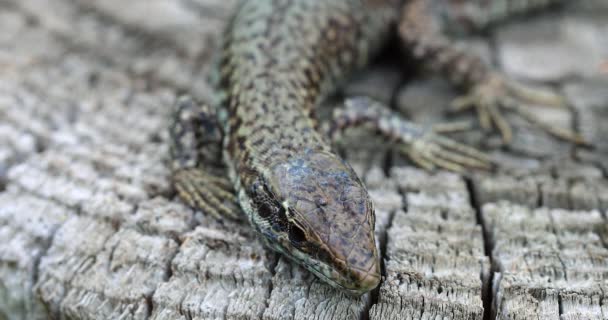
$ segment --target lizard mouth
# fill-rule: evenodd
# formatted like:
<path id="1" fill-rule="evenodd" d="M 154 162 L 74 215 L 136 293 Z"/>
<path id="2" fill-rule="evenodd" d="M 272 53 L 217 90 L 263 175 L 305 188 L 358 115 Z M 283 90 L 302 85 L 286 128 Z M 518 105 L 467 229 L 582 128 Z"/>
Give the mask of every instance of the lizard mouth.
<path id="1" fill-rule="evenodd" d="M 327 283 L 337 288 L 350 294 L 355 296 L 359 296 L 365 293 L 374 289 L 379 285 L 380 281 L 380 275 L 373 273 L 365 273 L 363 277 L 358 281 L 353 281 L 349 279 L 343 278 L 339 280 L 334 276 L 327 276 L 326 274 L 318 272 L 314 268 L 310 268 L 309 270 L 322 279 Z"/>
<path id="2" fill-rule="evenodd" d="M 302 262 L 298 262 L 304 267 L 326 283 L 330 284 L 331 286 L 354 296 L 359 296 L 374 289 L 379 285 L 381 278 L 380 273 L 375 271 L 376 267 L 374 264 L 368 271 L 352 269 L 347 273 L 351 276 L 347 276 L 338 271 L 334 267 L 322 262 L 317 262 L 313 264 Z"/>
<path id="3" fill-rule="evenodd" d="M 341 271 L 336 267 L 328 263 L 319 260 L 313 259 L 302 253 L 297 251 L 288 251 L 279 246 L 271 246 L 272 249 L 287 257 L 292 261 L 303 267 L 324 282 L 344 292 L 357 297 L 376 288 L 379 284 L 381 279 L 379 261 L 375 261 L 368 270 L 362 270 L 355 268 L 349 268 L 345 271 Z"/>

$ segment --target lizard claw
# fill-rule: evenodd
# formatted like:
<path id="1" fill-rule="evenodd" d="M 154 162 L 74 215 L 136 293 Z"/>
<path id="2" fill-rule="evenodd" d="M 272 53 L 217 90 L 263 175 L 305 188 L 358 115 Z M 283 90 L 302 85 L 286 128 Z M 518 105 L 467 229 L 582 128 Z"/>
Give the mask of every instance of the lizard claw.
<path id="1" fill-rule="evenodd" d="M 358 126 L 366 124 L 374 128 L 394 143 L 395 147 L 419 166 L 428 170 L 438 167 L 457 172 L 462 172 L 468 169 L 492 170 L 494 164 L 487 155 L 473 148 L 442 136 L 439 132 L 451 132 L 465 130 L 470 127 L 469 122 L 452 123 L 426 128 L 406 120 L 387 107 L 367 97 L 357 97 L 346 100 L 344 108 L 335 109 L 332 123 L 327 130 L 328 136 L 335 140 L 341 131 L 350 126 Z"/>
<path id="2" fill-rule="evenodd" d="M 462 111 L 475 107 L 479 120 L 480 126 L 485 130 L 496 128 L 501 135 L 504 143 L 508 144 L 512 142 L 513 131 L 511 126 L 502 114 L 502 110 L 511 110 L 536 126 L 559 138 L 578 144 L 584 145 L 588 144 L 580 134 L 569 129 L 557 127 L 543 121 L 524 107 L 522 103 L 530 103 L 553 107 L 566 107 L 566 101 L 562 96 L 546 91 L 531 88 L 515 82 L 511 82 L 498 75 L 491 75 L 487 80 L 475 86 L 469 94 L 457 98 L 452 102 L 451 111 Z"/>
<path id="3" fill-rule="evenodd" d="M 400 150 L 418 165 L 428 170 L 432 170 L 437 167 L 457 172 L 464 172 L 466 168 L 489 170 L 493 169 L 493 163 L 489 156 L 473 148 L 437 134 L 431 131 L 426 131 L 423 135 L 414 140 L 411 144 L 404 144 Z"/>

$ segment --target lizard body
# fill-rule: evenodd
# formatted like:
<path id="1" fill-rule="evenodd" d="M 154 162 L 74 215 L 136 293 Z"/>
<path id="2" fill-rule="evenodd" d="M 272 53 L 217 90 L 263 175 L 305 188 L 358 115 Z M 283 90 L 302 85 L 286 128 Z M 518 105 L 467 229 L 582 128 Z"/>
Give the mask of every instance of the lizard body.
<path id="1" fill-rule="evenodd" d="M 362 67 L 382 43 L 398 13 L 397 1 L 339 1 L 331 0 L 309 1 L 273 1 L 246 1 L 236 15 L 228 35 L 221 68 L 222 87 L 227 96 L 225 104 L 229 108 L 223 119 L 225 154 L 240 203 L 253 226 L 261 233 L 269 246 L 302 264 L 323 279 L 349 291 L 364 292 L 376 287 L 380 280 L 380 264 L 374 237 L 374 213 L 367 191 L 351 167 L 332 151 L 331 147 L 318 130 L 312 112 L 318 101 L 355 68 Z M 314 29 L 302 27 L 315 25 Z"/>
<path id="2" fill-rule="evenodd" d="M 355 70 L 364 66 L 387 39 L 404 6 L 404 20 L 400 28 L 401 36 L 417 58 L 436 67 L 468 84 L 483 81 L 488 71 L 478 61 L 466 55 L 454 55 L 450 46 L 438 41 L 429 30 L 434 28 L 426 10 L 437 6 L 442 1 L 398 0 L 251 0 L 241 4 L 226 33 L 220 64 L 219 87 L 223 97 L 215 109 L 202 115 L 203 123 L 192 127 L 174 123 L 171 130 L 173 140 L 174 182 L 181 197 L 192 206 L 208 211 L 221 211 L 228 215 L 241 208 L 266 245 L 303 266 L 328 283 L 349 293 L 360 294 L 375 288 L 381 280 L 380 260 L 374 237 L 374 210 L 366 189 L 351 167 L 334 152 L 313 116 L 315 106 Z M 415 146 L 406 151 L 413 160 L 425 167 L 430 163 L 452 169 L 459 169 L 461 165 L 449 166 L 452 162 L 477 167 L 484 165 L 477 153 L 445 139 L 430 139 L 426 134 L 402 121 L 395 120 L 395 115 L 359 101 L 338 116 L 338 126 L 368 121 L 390 136 Z M 222 148 L 218 149 L 228 170 L 230 182 L 224 182 L 216 174 L 208 174 L 205 167 L 190 160 L 193 156 L 192 143 L 184 143 L 190 129 L 200 131 L 198 136 L 221 137 Z M 544 5 L 551 0 L 525 1 L 528 7 Z M 455 14 L 446 20 L 462 20 L 461 10 L 451 9 Z M 505 6 L 505 10 L 495 12 L 496 19 L 511 6 Z M 220 127 L 221 135 L 212 130 L 213 124 Z M 451 148 L 453 152 L 440 152 L 442 148 Z M 456 9 L 462 9 L 458 1 L 454 1 Z M 206 158 L 202 151 L 197 157 Z M 442 53 L 450 59 L 441 59 Z"/>

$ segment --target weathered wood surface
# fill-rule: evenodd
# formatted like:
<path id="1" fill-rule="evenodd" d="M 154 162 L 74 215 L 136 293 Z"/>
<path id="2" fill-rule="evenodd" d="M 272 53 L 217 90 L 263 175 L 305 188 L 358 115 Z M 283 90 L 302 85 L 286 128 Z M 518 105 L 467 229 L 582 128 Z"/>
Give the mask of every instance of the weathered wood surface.
<path id="1" fill-rule="evenodd" d="M 498 139 L 485 140 L 489 151 L 506 166 L 500 174 L 463 177 L 448 173 L 429 174 L 409 166 L 400 156 L 375 149 L 372 137 L 354 140 L 346 153 L 369 186 L 378 210 L 377 234 L 384 259 L 384 279 L 379 290 L 358 299 L 342 295 L 295 266 L 265 250 L 246 226 L 219 223 L 180 204 L 168 184 L 166 120 L 169 107 L 178 92 L 186 91 L 202 99 L 210 93 L 203 76 L 234 1 L 200 0 L 162 1 L 0 0 L 0 277 L 0 319 L 72 318 L 77 319 L 310 319 L 493 319 L 608 319 L 608 234 L 606 219 L 608 204 L 608 79 L 599 75 L 599 62 L 608 57 L 608 12 L 578 4 L 533 19 L 500 27 L 488 37 L 467 42 L 516 77 L 550 85 L 570 98 L 571 110 L 536 109 L 546 120 L 580 129 L 598 147 L 594 150 L 575 149 L 514 118 L 518 125 L 513 146 L 508 151 L 497 149 Z M 398 70 L 381 65 L 345 89 L 350 94 L 369 93 L 388 102 L 422 124 L 445 120 L 444 106 L 455 94 L 442 80 L 419 78 L 404 84 Z M 480 140 L 481 134 L 469 133 L 461 137 L 473 143 Z"/>

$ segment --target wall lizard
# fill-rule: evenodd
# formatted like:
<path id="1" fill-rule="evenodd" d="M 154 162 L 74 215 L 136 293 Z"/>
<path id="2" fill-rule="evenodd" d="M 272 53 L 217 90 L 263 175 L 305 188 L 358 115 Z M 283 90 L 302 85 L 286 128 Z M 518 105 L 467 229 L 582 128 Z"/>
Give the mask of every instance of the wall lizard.
<path id="1" fill-rule="evenodd" d="M 457 109 L 476 107 L 482 128 L 496 127 L 506 141 L 511 140 L 511 128 L 498 111 L 504 107 L 516 111 L 558 136 L 576 142 L 583 142 L 577 133 L 543 124 L 517 105 L 517 99 L 550 103 L 561 102 L 558 96 L 540 94 L 510 82 L 472 55 L 456 49 L 442 32 L 460 27 L 479 28 L 512 14 L 546 6 L 555 0 L 514 1 L 503 1 L 349 0 L 254 0 L 242 2 L 225 33 L 217 77 L 218 99 L 208 104 L 198 105 L 186 97 L 178 101 L 170 132 L 174 184 L 181 198 L 191 206 L 219 217 L 246 218 L 266 245 L 301 265 L 332 286 L 357 295 L 375 288 L 381 280 L 380 260 L 374 236 L 374 208 L 365 187 L 350 166 L 333 151 L 329 139 L 348 126 L 369 124 L 396 143 L 401 151 L 422 167 L 429 169 L 439 167 L 456 171 L 491 168 L 490 159 L 480 152 L 408 122 L 382 105 L 367 98 L 349 99 L 343 109 L 336 110 L 333 121 L 328 130 L 323 130 L 314 116 L 314 109 L 327 95 L 335 91 L 353 71 L 364 66 L 386 41 L 401 16 L 398 32 L 404 47 L 423 64 L 444 73 L 454 84 L 468 88 L 470 93 L 454 102 Z"/>

